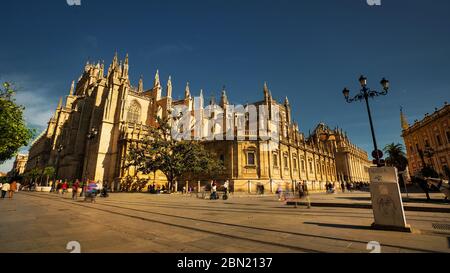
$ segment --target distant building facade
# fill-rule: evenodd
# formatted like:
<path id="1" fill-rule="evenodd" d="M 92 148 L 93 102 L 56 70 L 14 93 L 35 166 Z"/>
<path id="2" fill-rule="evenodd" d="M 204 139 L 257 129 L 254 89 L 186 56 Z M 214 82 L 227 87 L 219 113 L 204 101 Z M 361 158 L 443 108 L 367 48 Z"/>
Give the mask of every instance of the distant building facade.
<path id="1" fill-rule="evenodd" d="M 401 115 L 402 136 L 404 140 L 409 165 L 408 165 L 411 175 L 417 174 L 424 166 L 426 164 L 431 166 L 440 174 L 445 175 L 445 166 L 449 167 L 450 159 L 450 106 L 446 102 L 443 107 L 439 109 L 436 108 L 432 114 L 425 114 L 425 117 L 421 120 L 415 120 L 413 124 L 409 125 L 405 115 L 402 110 Z"/>
<path id="2" fill-rule="evenodd" d="M 14 164 L 13 162 L 13 167 L 11 171 L 13 174 L 20 175 L 24 174 L 26 166 L 26 164 L 28 160 L 28 155 L 20 154 L 18 154 L 15 159 Z"/>
<path id="3" fill-rule="evenodd" d="M 91 179 L 105 181 L 114 189 L 119 189 L 122 183 L 134 176 L 133 168 L 126 167 L 126 158 L 130 145 L 146 136 L 147 129 L 157 124 L 156 116 L 164 117 L 174 108 L 183 106 L 193 113 L 200 111 L 204 122 L 209 118 L 203 112 L 206 106 L 220 105 L 224 110 L 229 103 L 225 89 L 217 104 L 214 97 L 205 106 L 202 90 L 195 100 L 187 83 L 183 99 L 173 100 L 171 77 L 163 89 L 158 71 L 155 76 L 153 86 L 145 90 L 142 77 L 137 86 L 132 86 L 129 79 L 129 63 L 128 54 L 123 62 L 119 60 L 116 54 L 105 75 L 104 63 L 86 64 L 84 71 L 77 83 L 73 82 L 65 102 L 61 99 L 57 108 L 46 129 L 35 141 L 30 150 L 26 169 L 43 168 L 50 165 L 55 167 L 59 178 L 72 180 L 77 179 Z M 321 122 L 307 138 L 299 130 L 298 124 L 292 121 L 291 107 L 287 97 L 283 103 L 278 103 L 272 96 L 266 83 L 264 84 L 262 101 L 254 102 L 254 106 L 265 105 L 269 110 L 275 106 L 279 111 L 276 117 L 279 121 L 279 141 L 271 144 L 258 138 L 252 140 L 249 136 L 258 134 L 258 130 L 262 125 L 258 122 L 254 131 L 246 123 L 244 139 L 202 141 L 206 148 L 214 152 L 224 164 L 226 170 L 216 177 L 219 181 L 229 180 L 236 191 L 244 191 L 255 192 L 258 183 L 263 184 L 268 191 L 275 191 L 278 184 L 282 184 L 286 189 L 292 188 L 297 181 L 307 181 L 311 190 L 324 190 L 326 182 L 353 181 L 368 182 L 368 172 L 367 167 L 370 163 L 366 152 L 352 144 L 341 130 L 329 128 Z M 160 172 L 150 175 L 137 174 L 139 178 L 148 179 L 148 183 L 165 184 L 167 178 Z M 209 177 L 198 177 L 189 181 L 178 181 L 179 186 L 197 186 L 206 184 Z M 225 134 L 225 128 L 219 128 L 214 134 Z M 266 144 L 276 145 L 275 149 L 266 149 Z M 325 141 L 321 140 L 323 135 L 331 136 Z"/>

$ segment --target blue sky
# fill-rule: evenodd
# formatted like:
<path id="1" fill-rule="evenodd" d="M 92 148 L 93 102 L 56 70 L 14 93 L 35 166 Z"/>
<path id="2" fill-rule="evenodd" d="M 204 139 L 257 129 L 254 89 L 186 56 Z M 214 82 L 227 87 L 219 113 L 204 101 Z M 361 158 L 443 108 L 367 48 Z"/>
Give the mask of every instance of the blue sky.
<path id="1" fill-rule="evenodd" d="M 377 137 L 380 146 L 393 142 L 401 142 L 400 132 L 399 107 L 403 106 L 410 121 L 421 118 L 450 99 L 450 0 L 381 0 L 381 6 L 368 6 L 365 0 L 332 0 L 286 1 L 245 0 L 123 1 L 81 0 L 81 6 L 68 6 L 65 0 L 33 1 L 9 1 L 0 2 L 2 14 L 0 53 L 0 80 L 14 81 L 20 90 L 16 99 L 27 107 L 25 115 L 30 126 L 42 129 L 56 106 L 59 98 L 68 94 L 71 81 L 78 78 L 86 61 L 104 60 L 108 66 L 116 49 L 122 59 L 128 51 L 130 58 L 131 79 L 135 86 L 141 73 L 148 88 L 151 84 L 157 68 L 164 82 L 171 74 L 174 87 L 174 97 L 182 96 L 186 81 L 190 82 L 191 92 L 198 93 L 201 87 L 207 96 L 214 94 L 218 96 L 222 86 L 226 86 L 229 99 L 234 103 L 245 103 L 262 99 L 262 84 L 267 81 L 274 97 L 281 101 L 288 96 L 293 109 L 293 116 L 305 134 L 319 122 L 324 122 L 333 127 L 337 125 L 345 129 L 353 142 L 370 152 L 372 147 L 366 111 L 363 103 L 345 104 L 341 91 L 346 85 L 355 94 L 358 88 L 357 80 L 360 74 L 366 74 L 371 88 L 378 89 L 381 77 L 390 79 L 392 89 L 388 96 L 371 101 Z M 0 171 L 10 170 L 11 161 L 0 166 Z"/>

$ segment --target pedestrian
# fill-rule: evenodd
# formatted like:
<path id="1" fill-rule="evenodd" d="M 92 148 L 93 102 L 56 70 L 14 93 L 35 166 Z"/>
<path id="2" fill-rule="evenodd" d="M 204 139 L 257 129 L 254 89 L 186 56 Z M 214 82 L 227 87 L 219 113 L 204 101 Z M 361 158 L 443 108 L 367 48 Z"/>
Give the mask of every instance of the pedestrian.
<path id="1" fill-rule="evenodd" d="M 301 181 L 298 183 L 299 199 L 302 199 L 304 197 L 303 184 Z"/>
<path id="2" fill-rule="evenodd" d="M 2 191 L 1 196 L 2 199 L 4 199 L 6 195 L 6 194 L 10 189 L 10 184 L 8 182 L 4 182 L 6 183 L 3 183 L 1 190 Z"/>
<path id="3" fill-rule="evenodd" d="M 72 199 L 75 200 L 76 200 L 78 195 L 77 193 L 79 186 L 80 188 L 80 183 L 78 179 L 77 178 L 75 182 L 72 186 Z"/>
<path id="4" fill-rule="evenodd" d="M 101 181 L 97 181 L 96 186 L 97 184 L 96 191 L 96 195 L 102 191 L 103 189 L 103 183 L 102 185 Z"/>
<path id="5" fill-rule="evenodd" d="M 62 189 L 62 185 L 61 180 L 59 180 L 56 187 L 56 191 L 59 195 L 60 194 L 62 190 L 60 189 Z"/>
<path id="6" fill-rule="evenodd" d="M 226 180 L 224 184 L 224 191 L 226 195 L 228 193 L 229 185 L 229 180 Z"/>
<path id="7" fill-rule="evenodd" d="M 276 193 L 278 197 L 278 201 L 281 201 L 282 193 L 283 192 L 281 184 L 278 184 L 278 187 Z"/>
<path id="8" fill-rule="evenodd" d="M 67 180 L 61 185 L 62 195 L 63 195 L 65 194 L 68 188 L 68 185 Z"/>
<path id="9" fill-rule="evenodd" d="M 345 186 L 344 182 L 341 182 L 341 187 L 342 193 L 345 193 Z"/>
<path id="10" fill-rule="evenodd" d="M 10 188 L 8 194 L 8 195 L 10 199 L 13 198 L 14 192 L 18 191 L 17 190 L 17 183 L 14 179 L 10 185 Z"/>
<path id="11" fill-rule="evenodd" d="M 308 187 L 307 183 L 304 183 L 303 186 L 303 191 L 306 198 L 306 203 L 308 207 L 309 210 L 311 207 L 311 199 L 309 198 L 309 194 Z"/>
<path id="12" fill-rule="evenodd" d="M 216 200 L 218 199 L 217 194 L 217 186 L 215 182 L 212 184 L 211 193 L 211 198 L 212 200 Z"/>
<path id="13" fill-rule="evenodd" d="M 95 181 L 90 181 L 86 188 L 85 198 L 85 202 L 88 198 L 93 203 L 95 203 L 96 192 L 97 188 L 97 183 L 96 185 Z"/>

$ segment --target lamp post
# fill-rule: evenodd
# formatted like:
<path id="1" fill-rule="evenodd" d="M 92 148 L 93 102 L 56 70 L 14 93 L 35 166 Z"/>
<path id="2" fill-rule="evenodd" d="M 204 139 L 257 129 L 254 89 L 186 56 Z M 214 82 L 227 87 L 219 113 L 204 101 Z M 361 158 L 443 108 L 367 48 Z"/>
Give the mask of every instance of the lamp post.
<path id="1" fill-rule="evenodd" d="M 87 180 L 88 176 L 89 165 L 88 164 L 89 159 L 88 146 L 90 146 L 90 141 L 94 139 L 98 134 L 98 130 L 94 127 L 93 126 L 87 135 L 87 138 L 89 142 L 89 145 L 87 145 L 86 152 L 86 161 L 85 176 L 85 180 Z"/>
<path id="2" fill-rule="evenodd" d="M 370 90 L 367 86 L 367 78 L 361 75 L 359 81 L 361 88 L 359 93 L 353 98 L 349 98 L 350 90 L 346 88 L 342 91 L 345 98 L 348 103 L 352 103 L 352 102 L 365 100 L 366 105 L 368 114 L 371 131 L 374 148 L 373 156 L 374 156 L 378 167 L 382 166 L 381 165 L 381 161 L 382 153 L 379 152 L 377 145 L 373 124 L 372 119 L 371 112 L 368 99 L 383 95 L 383 96 L 388 94 L 389 85 L 389 81 L 383 78 L 380 83 L 384 91 L 380 92 L 374 90 Z"/>
<path id="3" fill-rule="evenodd" d="M 59 172 L 60 160 L 60 155 L 61 153 L 64 149 L 63 145 L 59 145 L 57 149 L 56 170 L 56 172 L 55 173 L 57 178 L 59 177 L 58 172 Z M 56 184 L 56 180 L 55 183 L 52 184 L 52 189 Z"/>

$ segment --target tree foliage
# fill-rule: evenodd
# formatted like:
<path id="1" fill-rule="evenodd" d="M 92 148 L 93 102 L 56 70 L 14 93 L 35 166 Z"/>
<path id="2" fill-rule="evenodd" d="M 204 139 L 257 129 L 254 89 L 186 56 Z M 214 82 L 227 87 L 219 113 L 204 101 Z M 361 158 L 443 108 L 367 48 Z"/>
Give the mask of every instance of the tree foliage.
<path id="1" fill-rule="evenodd" d="M 34 135 L 34 131 L 28 128 L 25 123 L 23 115 L 24 107 L 16 104 L 14 98 L 15 92 L 9 83 L 5 82 L 0 90 L 0 164 L 16 155 L 16 154 L 21 147 L 27 145 Z"/>
<path id="2" fill-rule="evenodd" d="M 46 166 L 48 167 L 45 167 L 42 173 L 45 177 L 46 175 L 46 185 L 48 185 L 49 179 L 49 178 L 53 177 L 56 173 L 56 172 L 55 168 L 51 166 Z"/>
<path id="3" fill-rule="evenodd" d="M 408 165 L 408 161 L 404 152 L 403 145 L 399 143 L 395 144 L 396 143 L 392 143 L 387 145 L 383 149 L 387 154 L 386 162 L 388 166 L 396 167 L 399 171 L 404 171 Z"/>
<path id="4" fill-rule="evenodd" d="M 205 174 L 211 177 L 223 170 L 223 165 L 221 161 L 216 158 L 216 155 L 206 150 L 203 145 L 196 141 L 175 140 L 171 136 L 171 127 L 169 118 L 161 118 L 157 117 L 158 126 L 149 129 L 149 134 L 143 140 L 131 145 L 127 158 L 127 167 L 134 166 L 137 171 L 146 174 L 150 174 L 159 170 L 165 174 L 169 183 L 169 190 L 171 189 L 174 182 L 184 178 L 189 178 L 201 174 Z"/>

